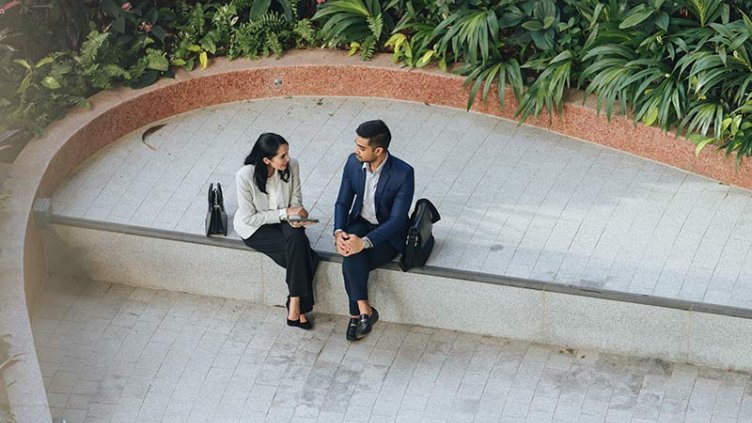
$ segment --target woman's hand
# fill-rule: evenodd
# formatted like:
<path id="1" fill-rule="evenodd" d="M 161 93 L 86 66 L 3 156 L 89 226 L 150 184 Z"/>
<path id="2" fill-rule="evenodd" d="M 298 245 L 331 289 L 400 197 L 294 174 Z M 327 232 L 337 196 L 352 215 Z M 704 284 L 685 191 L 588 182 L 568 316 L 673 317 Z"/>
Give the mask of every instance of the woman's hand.
<path id="1" fill-rule="evenodd" d="M 287 208 L 287 213 L 288 217 L 293 216 L 308 217 L 308 213 L 306 209 L 303 207 L 290 207 L 292 208 Z"/>
<path id="2" fill-rule="evenodd" d="M 308 211 L 303 207 L 292 207 L 287 209 L 288 220 L 290 216 L 298 216 L 304 218 L 308 217 Z M 314 222 L 301 222 L 289 221 L 289 223 L 293 228 L 298 228 L 312 224 Z"/>

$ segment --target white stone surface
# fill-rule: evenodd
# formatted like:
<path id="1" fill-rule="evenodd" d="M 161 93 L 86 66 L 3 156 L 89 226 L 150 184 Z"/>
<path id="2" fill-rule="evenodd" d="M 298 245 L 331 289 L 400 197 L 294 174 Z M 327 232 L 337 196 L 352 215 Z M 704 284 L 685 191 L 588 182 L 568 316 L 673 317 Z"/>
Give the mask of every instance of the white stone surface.
<path id="1" fill-rule="evenodd" d="M 703 361 L 709 359 L 717 363 L 716 367 L 723 368 L 734 367 L 737 360 L 741 357 L 752 357 L 752 351 L 750 344 L 752 337 L 752 320 L 713 315 L 705 313 L 692 312 L 690 316 L 689 341 L 689 354 L 688 361 Z"/>
<path id="2" fill-rule="evenodd" d="M 428 275 L 386 270 L 376 271 L 374 281 L 369 281 L 369 298 L 379 309 L 382 316 L 391 321 L 470 332 L 483 335 L 500 336 L 529 340 L 541 340 L 544 332 L 545 314 L 542 291 L 521 289 L 462 280 L 457 280 Z"/>
<path id="3" fill-rule="evenodd" d="M 379 269 L 372 273 L 369 282 L 369 298 L 385 321 L 554 344 L 719 367 L 752 370 L 749 335 L 752 330 L 752 320 L 609 300 L 389 270 Z M 270 259 L 252 250 L 218 247 L 59 225 L 53 225 L 60 249 L 67 249 L 67 266 L 48 269 L 54 274 L 89 278 L 103 282 L 189 293 L 282 306 L 287 294 L 283 270 Z M 322 262 L 315 278 L 316 312 L 346 315 L 348 308 L 339 263 Z"/>
<path id="4" fill-rule="evenodd" d="M 32 323 L 52 415 L 70 422 L 322 422 L 484 422 L 488 421 L 565 422 L 667 421 L 742 422 L 752 421 L 752 379 L 748 373 L 699 367 L 653 359 L 641 359 L 561 346 L 554 346 L 381 321 L 365 339 L 351 343 L 343 339 L 347 318 L 317 312 L 314 331 L 304 331 L 284 325 L 285 309 L 241 301 L 56 277 L 48 281 L 34 309 Z"/>
<path id="5" fill-rule="evenodd" d="M 253 252 L 181 242 L 177 242 L 139 236 L 59 225 L 53 225 L 54 234 L 60 247 L 66 250 L 62 255 L 77 264 L 73 269 L 48 269 L 53 272 L 83 277 L 94 280 L 114 282 L 135 286 L 262 302 L 264 287 L 264 269 L 263 256 Z"/>
<path id="6" fill-rule="evenodd" d="M 54 209 L 57 214 L 199 234 L 203 232 L 207 184 L 219 181 L 225 186 L 226 207 L 231 214 L 236 208 L 233 177 L 260 132 L 278 132 L 289 140 L 292 155 L 300 160 L 305 204 L 322 223 L 308 231 L 315 249 L 333 252 L 331 237 L 333 208 L 344 160 L 353 147 L 354 130 L 361 121 L 382 117 L 393 132 L 392 152 L 416 167 L 416 198 L 427 197 L 437 205 L 443 219 L 436 224 L 437 245 L 429 264 L 443 267 L 741 307 L 752 308 L 752 260 L 748 260 L 752 230 L 750 192 L 620 152 L 498 118 L 424 104 L 378 99 L 324 97 L 296 97 L 247 101 L 194 111 L 168 119 L 165 127 L 148 137 L 145 144 L 140 140 L 145 127 L 121 139 L 87 162 L 54 196 Z"/>
<path id="7" fill-rule="evenodd" d="M 690 326 L 691 313 L 683 310 L 617 301 L 607 301 L 596 298 L 550 293 L 546 293 L 545 307 L 546 313 L 546 335 L 541 339 L 554 344 L 565 344 L 650 357 L 660 357 L 667 360 L 682 362 L 715 362 L 715 359 L 696 361 L 688 359 L 690 336 Z M 745 367 L 752 365 L 752 361 L 747 359 L 745 349 L 740 349 L 741 345 L 737 345 L 730 354 L 745 363 Z M 725 348 L 731 347 L 732 342 L 717 340 Z M 722 318 L 725 323 L 734 319 Z"/>

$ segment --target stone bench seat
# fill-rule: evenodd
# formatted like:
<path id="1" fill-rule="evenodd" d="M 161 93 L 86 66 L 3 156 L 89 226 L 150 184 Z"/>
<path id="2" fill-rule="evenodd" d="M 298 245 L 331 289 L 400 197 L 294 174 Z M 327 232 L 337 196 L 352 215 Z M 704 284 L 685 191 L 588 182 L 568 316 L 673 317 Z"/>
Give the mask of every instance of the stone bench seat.
<path id="1" fill-rule="evenodd" d="M 752 332 L 752 313 L 744 309 L 530 280 L 431 266 L 402 272 L 395 261 L 371 273 L 369 298 L 378 307 L 383 320 L 524 340 L 716 366 L 750 369 L 752 364 L 743 334 Z M 105 282 L 245 300 L 268 305 L 283 306 L 286 293 L 284 270 L 264 255 L 250 250 L 239 239 L 205 236 L 160 229 L 133 226 L 53 215 L 45 237 L 49 269 L 52 273 Z M 347 311 L 347 299 L 342 282 L 340 257 L 327 251 L 319 251 L 322 261 L 315 279 L 316 312 L 342 314 Z"/>

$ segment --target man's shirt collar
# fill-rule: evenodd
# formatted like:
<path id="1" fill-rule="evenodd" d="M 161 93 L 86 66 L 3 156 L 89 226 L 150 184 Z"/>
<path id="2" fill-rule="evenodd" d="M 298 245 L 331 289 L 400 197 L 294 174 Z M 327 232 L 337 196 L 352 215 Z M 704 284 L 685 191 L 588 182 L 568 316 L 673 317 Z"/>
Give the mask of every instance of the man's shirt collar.
<path id="1" fill-rule="evenodd" d="M 380 175 L 380 173 L 389 158 L 389 154 L 387 153 L 385 158 L 382 162 L 377 168 L 375 172 L 371 173 L 374 175 Z M 370 173 L 370 165 L 368 162 L 364 162 L 362 168 L 366 171 Z"/>

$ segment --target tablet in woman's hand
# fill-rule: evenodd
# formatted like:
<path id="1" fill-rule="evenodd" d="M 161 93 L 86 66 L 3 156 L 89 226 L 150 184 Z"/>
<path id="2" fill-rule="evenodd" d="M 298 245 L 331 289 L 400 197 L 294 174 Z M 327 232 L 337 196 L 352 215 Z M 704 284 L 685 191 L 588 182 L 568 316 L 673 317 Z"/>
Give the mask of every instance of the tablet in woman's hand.
<path id="1" fill-rule="evenodd" d="M 298 222 L 301 223 L 319 223 L 319 219 L 315 218 L 296 216 L 298 215 L 288 216 L 288 221 L 292 223 Z"/>

